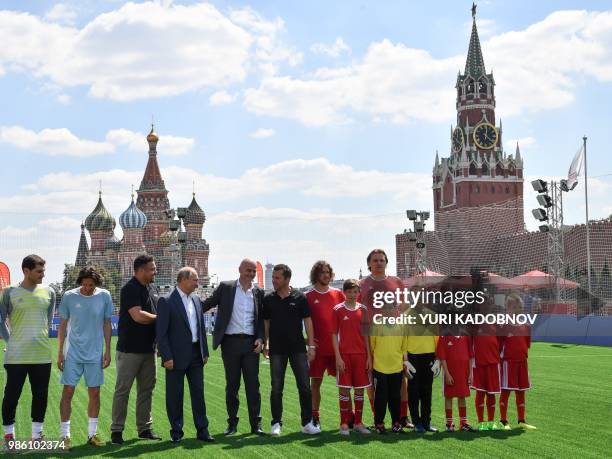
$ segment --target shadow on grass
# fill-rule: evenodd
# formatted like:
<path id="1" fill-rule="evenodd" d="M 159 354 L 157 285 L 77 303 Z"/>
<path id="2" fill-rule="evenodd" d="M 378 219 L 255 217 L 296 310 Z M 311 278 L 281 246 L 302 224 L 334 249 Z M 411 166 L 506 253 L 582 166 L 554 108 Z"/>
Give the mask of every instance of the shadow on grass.
<path id="1" fill-rule="evenodd" d="M 388 433 L 387 435 L 379 435 L 375 433 L 368 435 L 357 434 L 353 433 L 349 436 L 341 436 L 335 431 L 324 431 L 321 435 L 311 436 L 306 436 L 300 432 L 293 432 L 276 437 L 259 437 L 248 435 L 244 435 L 228 438 L 223 438 L 218 441 L 218 445 L 225 450 L 235 450 L 258 445 L 285 445 L 297 442 L 301 445 L 316 448 L 324 447 L 331 444 L 344 443 L 350 443 L 354 445 L 367 444 L 373 442 L 378 442 L 384 444 L 390 444 L 407 441 L 423 440 L 428 441 L 443 441 L 447 439 L 454 439 L 462 441 L 472 441 L 479 438 L 488 437 L 499 440 L 503 440 L 520 435 L 524 432 L 521 428 L 508 431 L 456 432 L 450 433 L 442 432 L 435 434 L 419 434 L 412 432 L 406 432 L 399 434 Z"/>
<path id="2" fill-rule="evenodd" d="M 525 432 L 521 429 L 514 429 L 509 431 L 456 432 L 450 433 L 445 432 L 421 434 L 406 432 L 399 434 L 388 433 L 387 435 L 379 435 L 375 433 L 368 435 L 352 434 L 346 437 L 340 435 L 335 431 L 324 431 L 321 435 L 307 436 L 299 432 L 292 432 L 276 437 L 265 436 L 261 437 L 248 434 L 241 434 L 230 437 L 224 437 L 221 433 L 215 437 L 217 441 L 213 444 L 205 443 L 193 438 L 186 438 L 177 444 L 167 440 L 157 442 L 134 439 L 126 440 L 122 446 L 108 444 L 104 447 L 95 447 L 88 445 L 80 445 L 73 447 L 71 452 L 39 455 L 39 457 L 99 457 L 118 458 L 144 456 L 166 451 L 174 457 L 182 451 L 197 450 L 201 449 L 204 454 L 209 447 L 211 454 L 219 448 L 227 452 L 235 451 L 260 445 L 270 446 L 281 445 L 287 445 L 297 442 L 301 445 L 313 448 L 319 448 L 334 444 L 348 443 L 354 445 L 367 444 L 375 442 L 383 445 L 422 440 L 436 442 L 448 440 L 472 441 L 485 437 L 497 440 L 504 440 L 521 435 Z"/>
<path id="3" fill-rule="evenodd" d="M 551 344 L 551 347 L 562 349 L 569 349 L 579 347 L 581 347 L 581 345 L 573 344 Z"/>

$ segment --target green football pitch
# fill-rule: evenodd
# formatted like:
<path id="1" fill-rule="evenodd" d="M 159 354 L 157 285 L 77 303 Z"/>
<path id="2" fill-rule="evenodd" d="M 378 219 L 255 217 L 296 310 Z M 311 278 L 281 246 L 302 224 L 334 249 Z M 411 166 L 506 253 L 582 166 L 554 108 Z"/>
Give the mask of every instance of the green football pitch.
<path id="1" fill-rule="evenodd" d="M 100 457 L 195 457 L 203 455 L 217 457 L 401 457 L 515 457 L 527 456 L 550 457 L 609 457 L 612 440 L 610 421 L 612 386 L 612 348 L 540 343 L 534 343 L 530 353 L 530 370 L 533 389 L 527 394 L 527 421 L 539 428 L 534 431 L 514 430 L 499 432 L 417 434 L 412 432 L 396 435 L 363 437 L 353 433 L 349 438 L 338 435 L 338 398 L 334 379 L 326 377 L 322 390 L 321 416 L 323 433 L 312 438 L 299 433 L 299 405 L 292 373 L 288 370 L 284 400 L 283 435 L 277 438 L 259 438 L 248 434 L 248 422 L 240 422 L 238 435 L 226 439 L 221 435 L 226 425 L 223 366 L 219 352 L 214 352 L 205 370 L 205 393 L 211 434 L 216 437 L 216 444 L 203 444 L 193 439 L 195 433 L 190 412 L 187 387 L 185 405 L 185 439 L 177 445 L 170 443 L 164 398 L 165 378 L 163 369 L 159 369 L 153 404 L 154 429 L 165 439 L 159 443 L 136 439 L 134 412 L 135 388 L 132 393 L 123 447 L 111 445 L 99 448 L 85 445 L 87 424 L 87 390 L 80 384 L 73 400 L 71 427 L 74 448 L 71 452 L 55 456 Z M 45 436 L 51 439 L 59 438 L 59 403 L 61 392 L 59 371 L 54 366 L 49 391 L 49 403 L 45 424 Z M 115 376 L 114 361 L 105 373 L 106 382 L 103 386 L 99 433 L 106 440 L 110 439 L 109 429 Z M 16 431 L 18 439 L 29 437 L 31 426 L 29 416 L 30 402 L 29 387 L 26 383 L 18 409 Z M 260 370 L 263 424 L 269 429 L 269 365 L 263 361 Z M 432 423 L 442 429 L 445 420 L 439 378 L 435 381 Z M 513 395 L 510 400 L 509 421 L 516 426 L 516 411 Z M 243 421 L 247 420 L 245 396 L 241 388 L 241 406 L 239 415 Z M 473 397 L 468 402 L 468 415 L 472 424 L 476 424 Z M 366 402 L 364 421 L 371 423 L 371 414 Z M 4 386 L 4 371 L 0 375 L 0 385 Z"/>

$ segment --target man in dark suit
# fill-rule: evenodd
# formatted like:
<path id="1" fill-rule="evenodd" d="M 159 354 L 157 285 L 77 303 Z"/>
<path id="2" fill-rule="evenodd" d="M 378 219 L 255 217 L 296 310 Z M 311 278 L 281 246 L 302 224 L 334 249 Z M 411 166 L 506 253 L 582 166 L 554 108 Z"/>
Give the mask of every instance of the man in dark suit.
<path id="1" fill-rule="evenodd" d="M 264 326 L 261 314 L 264 292 L 252 283 L 256 274 L 256 262 L 244 258 L 239 267 L 239 280 L 221 282 L 210 297 L 203 302 L 204 313 L 212 308 L 217 307 L 213 337 L 213 348 L 221 347 L 226 379 L 226 405 L 228 416 L 228 426 L 224 434 L 231 435 L 237 432 L 239 400 L 238 393 L 240 385 L 241 373 L 244 380 L 251 428 L 251 432 L 257 435 L 264 435 L 261 425 L 261 398 L 259 388 L 259 355 L 263 348 Z"/>
<path id="2" fill-rule="evenodd" d="M 209 354 L 204 327 L 202 306 L 198 296 L 192 295 L 198 284 L 198 275 L 194 268 L 184 267 L 179 270 L 177 278 L 177 287 L 169 294 L 159 299 L 157 322 L 157 342 L 163 365 L 166 370 L 166 407 L 171 429 L 170 434 L 173 442 L 179 442 L 183 436 L 183 410 L 184 378 L 188 380 L 194 423 L 197 430 L 197 439 L 208 442 L 215 441 L 209 434 L 204 395 L 204 375 L 203 366 L 207 363 Z"/>

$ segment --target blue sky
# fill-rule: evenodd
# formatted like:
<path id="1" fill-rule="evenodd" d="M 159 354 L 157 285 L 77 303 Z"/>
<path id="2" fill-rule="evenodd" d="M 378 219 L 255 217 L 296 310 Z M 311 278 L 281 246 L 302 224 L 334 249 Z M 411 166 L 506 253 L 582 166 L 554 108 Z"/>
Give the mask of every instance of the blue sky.
<path id="1" fill-rule="evenodd" d="M 107 207 L 117 217 L 128 206 L 131 183 L 138 187 L 147 158 L 144 138 L 153 115 L 159 139 L 159 160 L 173 207 L 188 204 L 194 179 L 198 201 L 208 216 L 204 234 L 211 246 L 210 270 L 222 278 L 233 277 L 239 260 L 245 256 L 293 265 L 298 285 L 305 282 L 310 265 L 318 257 L 329 258 L 341 277 L 356 276 L 370 247 L 381 246 L 394 253 L 394 235 L 407 227 L 403 212 L 408 208 L 431 209 L 430 175 L 436 150 L 448 157 L 450 126 L 455 120 L 453 87 L 458 69 L 463 69 L 471 25 L 470 2 L 209 2 L 200 2 L 4 1 L 0 17 L 0 95 L 4 108 L 0 113 L 0 258 L 8 261 L 14 272 L 23 252 L 37 251 L 50 260 L 49 281 L 58 278 L 63 261 L 73 262 L 80 222 L 93 208 L 100 179 Z M 478 6 L 478 24 L 487 71 L 493 69 L 497 84 L 497 117 L 503 119 L 503 145 L 509 154 L 519 140 L 528 178 L 563 177 L 584 133 L 588 136 L 591 201 L 591 219 L 612 215 L 612 172 L 609 106 L 612 99 L 612 13 L 608 2 L 568 1 L 509 2 L 481 1 Z M 584 221 L 582 183 L 566 200 L 566 224 Z M 526 193 L 526 224 L 534 229 L 529 210 L 535 206 L 535 196 Z"/>

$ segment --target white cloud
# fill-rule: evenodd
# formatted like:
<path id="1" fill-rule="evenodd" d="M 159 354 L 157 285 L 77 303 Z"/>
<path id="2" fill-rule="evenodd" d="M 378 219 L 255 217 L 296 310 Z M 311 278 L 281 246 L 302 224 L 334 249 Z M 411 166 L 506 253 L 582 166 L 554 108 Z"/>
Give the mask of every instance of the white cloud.
<path id="1" fill-rule="evenodd" d="M 347 123 L 356 115 L 363 114 L 395 122 L 416 118 L 438 121 L 449 119 L 453 111 L 453 79 L 462 59 L 435 59 L 426 51 L 408 48 L 401 44 L 384 41 L 371 44 L 363 59 L 346 67 L 336 68 L 321 68 L 308 77 L 299 79 L 286 76 L 277 76 L 264 78 L 258 88 L 247 89 L 245 93 L 245 105 L 248 110 L 260 115 L 283 117 L 297 120 L 308 126 L 318 126 Z"/>
<path id="2" fill-rule="evenodd" d="M 136 152 L 142 152 L 148 150 L 148 144 L 146 140 L 146 134 L 140 132 L 136 132 L 123 128 L 108 131 L 106 138 L 107 142 L 111 143 L 118 146 L 125 146 L 128 150 Z M 158 149 L 165 154 L 172 155 L 184 155 L 191 152 L 195 144 L 195 140 L 192 138 L 181 137 L 170 135 L 159 135 Z"/>
<path id="3" fill-rule="evenodd" d="M 431 177 L 427 174 L 385 172 L 374 170 L 355 170 L 352 166 L 332 163 L 327 158 L 288 160 L 262 167 L 248 169 L 237 177 L 226 177 L 200 173 L 191 168 L 172 166 L 164 168 L 162 172 L 167 188 L 172 191 L 172 199 L 178 205 L 191 199 L 192 185 L 194 179 L 198 187 L 198 193 L 204 202 L 219 203 L 242 199 L 246 197 L 266 196 L 280 192 L 313 198 L 313 202 L 324 202 L 328 197 L 358 199 L 384 195 L 387 203 L 396 203 L 402 207 L 407 198 L 421 206 L 427 206 L 431 200 Z M 138 186 L 144 171 L 127 171 L 119 168 L 105 171 L 83 174 L 68 172 L 50 173 L 39 178 L 33 183 L 28 185 L 27 191 L 32 190 L 34 194 L 7 196 L 0 200 L 0 211 L 9 211 L 27 208 L 34 212 L 81 213 L 91 211 L 97 198 L 96 191 L 101 180 L 104 193 L 104 201 L 113 212 L 121 212 L 127 205 L 131 184 Z M 91 199 L 82 199 L 90 194 Z"/>
<path id="4" fill-rule="evenodd" d="M 62 155 L 82 157 L 111 153 L 114 151 L 114 146 L 107 142 L 99 142 L 81 139 L 76 136 L 69 130 L 65 128 L 53 129 L 43 129 L 37 132 L 18 126 L 4 126 L 0 128 L 0 141 L 12 145 L 17 148 L 24 150 L 51 155 L 51 156 Z"/>
<path id="5" fill-rule="evenodd" d="M 71 101 L 71 97 L 69 95 L 65 94 L 62 93 L 57 96 L 56 99 L 60 104 L 65 105 L 69 105 Z"/>
<path id="6" fill-rule="evenodd" d="M 535 138 L 531 136 L 516 138 L 510 139 L 505 142 L 505 149 L 507 153 L 512 153 L 516 150 L 517 142 L 521 152 L 528 150 L 535 145 L 537 142 Z"/>
<path id="7" fill-rule="evenodd" d="M 234 277 L 237 264 L 245 255 L 262 261 L 285 262 L 294 268 L 296 285 L 305 285 L 310 267 L 316 258 L 329 258 L 340 277 L 357 276 L 359 268 L 366 269 L 364 259 L 369 248 L 380 246 L 386 249 L 394 267 L 394 236 L 407 226 L 404 211 L 408 202 L 412 208 L 431 209 L 430 175 L 361 170 L 320 158 L 312 160 L 292 160 L 248 170 L 235 178 L 201 174 L 189 168 L 169 167 L 162 170 L 166 184 L 171 193 L 171 206 L 185 205 L 191 198 L 191 183 L 194 178 L 199 186 L 197 199 L 207 214 L 205 237 L 211 245 L 210 271 L 223 279 Z M 48 261 L 48 281 L 60 279 L 63 262 L 73 262 L 78 242 L 79 224 L 96 205 L 98 182 L 102 181 L 104 203 L 115 218 L 128 206 L 130 185 L 138 185 L 143 172 L 116 169 L 86 174 L 77 174 L 68 172 L 48 174 L 35 181 L 31 191 L 0 199 L 0 214 L 20 224 L 0 225 L 0 245 L 4 259 L 16 267 L 25 252 L 40 252 Z M 592 218 L 606 217 L 612 210 L 609 204 L 612 182 L 593 178 L 589 182 Z M 582 183 L 564 198 L 566 224 L 581 223 L 584 218 Z M 367 213 L 356 210 L 337 209 L 329 200 L 340 198 L 346 205 L 384 196 L 380 207 Z M 298 202 L 304 196 L 308 197 L 306 207 L 275 207 L 265 204 L 269 196 L 283 194 L 285 202 Z M 534 193 L 525 188 L 525 220 L 529 227 L 534 227 L 527 210 L 536 205 Z M 210 213 L 211 204 L 230 202 L 233 209 Z M 245 208 L 244 196 L 249 197 Z"/>
<path id="8" fill-rule="evenodd" d="M 293 66 L 301 60 L 300 53 L 284 45 L 280 37 L 285 28 L 282 20 L 268 21 L 249 9 L 233 11 L 229 18 L 210 4 L 176 5 L 169 2 L 152 2 L 136 3 L 128 2 L 117 9 L 97 16 L 81 28 L 49 23 L 34 15 L 10 11 L 0 11 L 0 67 L 30 71 L 35 77 L 47 79 L 61 86 L 88 85 L 91 96 L 122 101 L 170 96 L 204 88 L 219 88 L 242 82 L 250 71 L 257 71 L 259 65 L 288 63 Z M 172 69 L 165 72 L 159 68 Z"/>
<path id="9" fill-rule="evenodd" d="M 267 138 L 271 137 L 275 135 L 275 130 L 273 129 L 264 128 L 260 128 L 250 134 L 250 137 L 259 139 L 263 138 Z"/>
<path id="10" fill-rule="evenodd" d="M 47 21 L 52 22 L 56 22 L 62 24 L 73 25 L 77 16 L 76 11 L 70 6 L 62 3 L 58 3 L 51 8 L 45 15 L 44 17 Z"/>
<path id="11" fill-rule="evenodd" d="M 329 45 L 322 43 L 317 43 L 313 44 L 310 48 L 311 52 L 318 54 L 322 54 L 331 57 L 335 58 L 339 57 L 343 53 L 351 54 L 351 49 L 344 41 L 341 37 L 338 37 L 333 44 Z"/>
<path id="12" fill-rule="evenodd" d="M 308 75 L 299 76 L 277 75 L 263 78 L 258 87 L 247 89 L 245 93 L 245 107 L 255 114 L 293 119 L 309 126 L 319 126 L 347 123 L 361 115 L 372 120 L 402 123 L 415 119 L 438 122 L 451 120 L 455 117 L 454 104 L 455 96 L 454 81 L 457 70 L 464 68 L 465 55 L 439 59 L 420 49 L 409 48 L 403 44 L 384 40 L 371 44 L 363 57 L 346 66 L 333 68 L 320 68 Z M 558 11 L 523 30 L 502 33 L 482 42 L 485 63 L 488 71 L 495 70 L 498 115 L 507 116 L 562 107 L 573 102 L 575 88 L 584 75 L 606 83 L 612 81 L 612 12 Z M 495 24 L 484 21 L 485 29 Z"/>
<path id="13" fill-rule="evenodd" d="M 236 100 L 237 96 L 236 94 L 231 94 L 224 90 L 213 93 L 209 98 L 209 105 L 213 106 L 217 106 L 231 104 Z"/>
<path id="14" fill-rule="evenodd" d="M 287 45 L 282 41 L 281 36 L 286 33 L 286 29 L 284 21 L 278 17 L 274 20 L 266 20 L 256 11 L 250 7 L 231 10 L 229 16 L 232 21 L 250 32 L 255 40 L 253 62 L 262 73 L 269 75 L 275 74 L 278 69 L 278 64 L 285 62 L 290 66 L 294 67 L 301 63 L 303 59 L 303 53 L 297 50 L 293 47 Z"/>
<path id="15" fill-rule="evenodd" d="M 104 142 L 81 139 L 76 136 L 69 130 L 65 128 L 51 129 L 47 128 L 37 132 L 18 126 L 0 126 L 0 142 L 6 143 L 22 150 L 54 156 L 63 155 L 67 156 L 84 157 L 114 153 L 118 147 L 125 146 L 129 151 L 142 152 L 148 149 L 146 134 L 132 131 L 122 128 L 108 131 Z M 192 138 L 181 137 L 170 135 L 161 135 L 158 146 L 167 155 L 184 155 L 190 153 L 193 149 L 196 141 Z"/>

